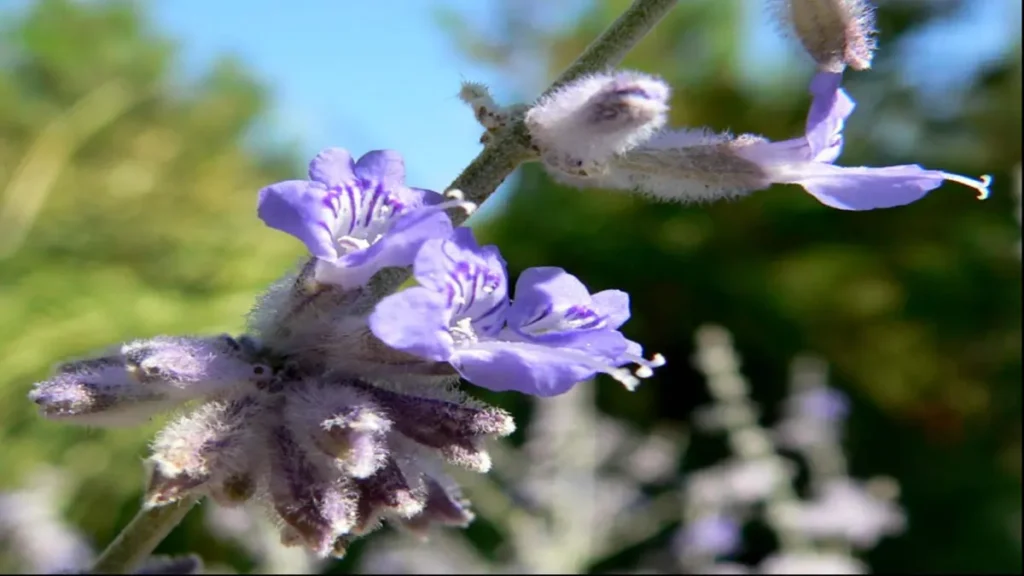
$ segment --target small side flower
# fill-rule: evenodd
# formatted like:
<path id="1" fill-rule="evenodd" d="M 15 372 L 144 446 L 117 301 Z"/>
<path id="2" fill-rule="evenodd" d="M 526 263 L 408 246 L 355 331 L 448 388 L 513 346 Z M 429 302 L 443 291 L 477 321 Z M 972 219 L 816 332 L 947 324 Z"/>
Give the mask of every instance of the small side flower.
<path id="1" fill-rule="evenodd" d="M 455 206 L 466 206 L 466 202 L 457 199 L 446 202 L 444 196 L 431 191 L 408 187 L 405 183 L 404 159 L 396 152 L 388 150 L 372 151 L 354 162 L 348 151 L 340 148 L 329 148 L 319 153 L 309 164 L 309 179 L 285 181 L 264 188 L 259 192 L 258 216 L 270 227 L 287 233 L 301 240 L 317 260 L 313 277 L 315 281 L 354 289 L 365 285 L 375 273 L 386 267 L 409 265 L 422 242 L 430 238 L 446 236 L 451 230 L 451 222 L 443 210 Z"/>
<path id="2" fill-rule="evenodd" d="M 420 285 L 383 299 L 368 320 L 372 332 L 389 346 L 430 360 L 451 363 L 468 382 L 496 391 L 513 390 L 539 396 L 551 396 L 567 392 L 574 384 L 600 373 L 607 373 L 631 389 L 665 361 L 659 354 L 651 360 L 643 359 L 640 345 L 625 338 L 617 329 L 629 318 L 628 295 L 618 291 L 606 291 L 591 295 L 579 280 L 558 268 L 530 268 L 523 273 L 516 286 L 517 300 L 509 302 L 506 267 L 495 246 L 479 247 L 468 228 L 458 228 L 449 240 L 436 239 L 425 242 L 414 263 L 414 274 Z M 630 364 L 640 365 L 633 373 L 623 367 Z"/>
<path id="3" fill-rule="evenodd" d="M 774 143 L 758 136 L 718 134 L 705 130 L 663 131 L 645 143 L 612 160 L 606 173 L 596 178 L 571 177 L 556 173 L 552 174 L 571 185 L 630 190 L 680 202 L 710 200 L 739 196 L 777 184 L 798 184 L 822 204 L 842 210 L 867 210 L 900 206 L 915 202 L 948 180 L 976 189 L 980 200 L 988 197 L 991 178 L 986 175 L 977 180 L 955 174 L 909 165 L 881 167 L 844 167 L 835 165 L 843 144 L 842 129 L 856 104 L 840 86 L 841 74 L 821 73 L 811 83 L 813 99 L 804 136 Z"/>

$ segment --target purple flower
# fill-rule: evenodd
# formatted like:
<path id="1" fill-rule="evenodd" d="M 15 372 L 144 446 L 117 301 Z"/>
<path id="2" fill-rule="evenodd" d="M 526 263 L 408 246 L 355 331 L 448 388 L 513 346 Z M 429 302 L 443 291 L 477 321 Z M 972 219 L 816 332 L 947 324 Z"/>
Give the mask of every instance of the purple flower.
<path id="1" fill-rule="evenodd" d="M 354 163 L 349 151 L 339 148 L 329 148 L 319 153 L 309 164 L 309 180 L 293 180 L 276 183 L 262 189 L 259 194 L 258 215 L 269 226 L 292 235 L 301 240 L 318 260 L 314 277 L 319 281 L 351 288 L 364 285 L 376 272 L 385 267 L 410 265 L 420 245 L 428 238 L 448 236 L 452 223 L 442 210 L 465 202 L 443 202 L 444 197 L 434 192 L 405 186 L 404 160 L 397 152 L 386 150 L 371 151 Z"/>
<path id="2" fill-rule="evenodd" d="M 734 519 L 719 513 L 713 513 L 686 524 L 677 535 L 675 544 L 681 554 L 687 556 L 707 556 L 718 557 L 730 555 L 738 550 L 741 540 L 742 525 Z"/>
<path id="3" fill-rule="evenodd" d="M 391 347 L 435 361 L 449 362 L 469 382 L 496 391 L 514 390 L 538 396 L 554 396 L 568 391 L 574 384 L 602 372 L 610 375 L 631 388 L 665 361 L 658 354 L 651 360 L 642 359 L 640 345 L 625 338 L 617 329 L 629 318 L 628 297 L 624 292 L 610 290 L 591 295 L 579 280 L 559 268 L 547 267 L 526 269 L 517 281 L 515 301 L 509 302 L 507 272 L 495 246 L 479 247 L 468 228 L 457 228 L 450 239 L 431 239 L 424 243 L 414 262 L 414 274 L 420 285 L 381 300 L 368 322 L 374 334 Z M 621 366 L 633 363 L 640 365 L 634 375 Z"/>
<path id="4" fill-rule="evenodd" d="M 755 141 L 735 148 L 736 153 L 759 166 L 771 182 L 799 184 L 820 202 L 830 207 L 847 210 L 866 210 L 899 206 L 917 201 L 947 180 L 978 189 L 980 199 L 986 199 L 991 178 L 983 175 L 979 180 L 935 170 L 927 170 L 918 165 L 905 165 L 882 167 L 841 167 L 833 164 L 841 152 L 843 124 L 855 108 L 855 103 L 840 86 L 842 75 L 838 73 L 820 73 L 811 81 L 810 90 L 813 97 L 804 137 L 780 142 Z"/>
<path id="5" fill-rule="evenodd" d="M 797 394 L 792 399 L 795 404 L 795 416 L 829 422 L 836 422 L 845 419 L 849 412 L 849 401 L 846 395 L 838 390 L 826 387 L 817 387 Z"/>
<path id="6" fill-rule="evenodd" d="M 549 171 L 560 180 L 574 186 L 592 186 L 633 191 L 680 202 L 710 200 L 743 195 L 778 184 L 798 184 L 826 206 L 848 210 L 866 210 L 899 206 L 916 201 L 948 180 L 977 189 L 981 199 L 986 199 L 991 178 L 985 175 L 979 180 L 913 165 L 881 167 L 844 167 L 833 165 L 842 151 L 844 125 L 856 104 L 840 87 L 841 75 L 837 73 L 819 73 L 809 85 L 813 98 L 803 136 L 774 143 L 756 135 L 717 134 L 705 129 L 664 130 L 645 142 L 611 159 L 605 169 L 585 176 Z"/>

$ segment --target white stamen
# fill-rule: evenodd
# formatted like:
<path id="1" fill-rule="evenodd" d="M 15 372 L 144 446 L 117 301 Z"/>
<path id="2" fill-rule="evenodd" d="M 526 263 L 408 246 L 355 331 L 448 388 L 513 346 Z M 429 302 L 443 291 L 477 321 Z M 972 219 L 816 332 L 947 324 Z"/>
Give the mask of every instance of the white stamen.
<path id="1" fill-rule="evenodd" d="M 472 326 L 472 319 L 468 317 L 459 320 L 452 325 L 449 329 L 449 334 L 451 335 L 456 346 L 471 344 L 477 342 L 477 337 Z"/>
<path id="2" fill-rule="evenodd" d="M 628 369 L 622 368 L 607 371 L 606 373 L 621 384 L 628 390 L 632 392 L 639 386 L 640 380 L 632 375 Z"/>
<path id="3" fill-rule="evenodd" d="M 661 355 L 656 353 L 650 361 L 638 356 L 624 355 L 622 359 L 642 366 L 634 374 L 628 368 L 611 366 L 601 358 L 580 350 L 569 348 L 555 348 L 530 342 L 487 339 L 479 340 L 472 332 L 468 319 L 463 319 L 449 329 L 457 347 L 464 346 L 479 350 L 496 350 L 510 345 L 534 350 L 542 355 L 548 354 L 561 356 L 593 369 L 597 372 L 606 374 L 622 384 L 628 391 L 633 391 L 640 385 L 640 380 L 653 374 L 651 368 L 664 365 L 666 359 Z M 466 337 L 465 331 L 471 332 L 471 338 Z"/>
<path id="4" fill-rule="evenodd" d="M 461 190 L 455 189 L 451 189 L 444 193 L 444 197 L 452 199 L 448 202 L 445 202 L 435 206 L 441 209 L 445 209 L 453 207 L 462 209 L 468 216 L 474 213 L 478 206 L 476 203 L 465 200 L 465 195 Z"/>
<path id="5" fill-rule="evenodd" d="M 649 361 L 639 356 L 628 355 L 627 357 L 631 362 L 640 365 L 633 373 L 638 378 L 643 379 L 650 378 L 653 374 L 653 369 L 664 365 L 667 362 L 662 354 L 656 352 Z"/>
<path id="6" fill-rule="evenodd" d="M 989 175 L 983 175 L 977 180 L 956 174 L 942 172 L 943 177 L 948 181 L 955 182 L 978 190 L 978 199 L 983 200 L 988 198 L 990 194 L 989 187 L 993 178 Z"/>

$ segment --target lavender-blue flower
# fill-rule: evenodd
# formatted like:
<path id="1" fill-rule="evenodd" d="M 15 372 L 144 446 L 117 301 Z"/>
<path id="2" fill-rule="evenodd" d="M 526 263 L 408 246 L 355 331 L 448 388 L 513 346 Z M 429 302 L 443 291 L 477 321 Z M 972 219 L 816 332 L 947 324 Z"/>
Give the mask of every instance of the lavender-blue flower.
<path id="1" fill-rule="evenodd" d="M 541 397 L 564 393 L 577 383 L 602 372 L 610 375 L 631 388 L 665 361 L 658 354 L 651 360 L 643 359 L 640 345 L 625 338 L 617 329 L 629 318 L 628 295 L 619 291 L 606 291 L 591 295 L 579 280 L 558 268 L 530 268 L 521 275 L 516 287 L 516 299 L 509 302 L 506 266 L 495 246 L 479 247 L 468 228 L 458 228 L 450 238 L 425 241 L 414 262 L 414 274 L 420 285 L 382 299 L 368 321 L 375 336 L 394 348 L 435 361 L 450 362 L 468 382 L 496 391 L 513 390 Z M 622 367 L 629 364 L 640 365 L 635 374 Z"/>
<path id="2" fill-rule="evenodd" d="M 382 149 L 368 153 L 355 162 L 346 149 L 330 148 L 319 153 L 309 164 L 309 180 L 289 180 L 265 187 L 259 192 L 258 215 L 269 226 L 292 235 L 302 241 L 317 260 L 314 278 L 320 282 L 340 285 L 348 289 L 362 286 L 383 267 L 409 265 L 420 245 L 427 239 L 447 235 L 452 225 L 443 210 L 460 202 L 445 203 L 443 195 L 427 190 L 408 187 L 405 183 L 404 159 L 396 152 Z"/>

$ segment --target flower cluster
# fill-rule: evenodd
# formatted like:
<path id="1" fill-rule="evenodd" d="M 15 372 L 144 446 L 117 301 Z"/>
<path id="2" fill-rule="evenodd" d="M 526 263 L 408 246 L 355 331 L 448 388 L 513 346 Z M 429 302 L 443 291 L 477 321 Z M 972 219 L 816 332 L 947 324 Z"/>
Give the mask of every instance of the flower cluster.
<path id="1" fill-rule="evenodd" d="M 473 518 L 457 486 L 444 472 L 445 463 L 484 473 L 491 463 L 482 441 L 511 434 L 515 426 L 508 413 L 472 400 L 456 389 L 460 378 L 481 388 L 547 397 L 565 394 L 580 382 L 604 373 L 632 390 L 666 361 L 658 353 L 646 358 L 642 347 L 619 331 L 630 315 L 629 295 L 617 290 L 590 291 L 579 279 L 558 267 L 527 268 L 512 282 L 496 246 L 479 246 L 470 229 L 458 226 L 451 215 L 476 209 L 457 189 L 443 194 L 406 185 L 403 159 L 396 151 L 376 150 L 356 160 L 344 149 L 329 147 L 310 161 L 307 179 L 279 182 L 259 190 L 257 215 L 268 226 L 301 240 L 311 256 L 300 270 L 272 286 L 253 309 L 246 336 L 164 336 L 130 342 L 90 358 L 61 364 L 50 379 L 36 384 L 30 395 L 45 417 L 91 425 L 136 425 L 163 411 L 194 403 L 160 432 L 152 444 L 145 504 L 149 508 L 207 495 L 228 507 L 252 500 L 267 505 L 285 543 L 304 546 L 322 557 L 342 554 L 350 542 L 387 522 L 418 532 L 434 524 L 463 526 Z M 662 79 L 638 72 L 612 71 L 583 75 L 552 90 L 530 105 L 499 106 L 480 84 L 466 83 L 459 95 L 486 130 L 482 141 L 506 161 L 506 168 L 478 171 L 498 181 L 525 158 L 538 159 L 553 176 L 574 185 L 625 189 L 677 201 L 726 198 L 784 183 L 797 184 L 826 206 L 850 211 L 911 204 L 947 180 L 974 187 L 984 199 L 990 182 L 910 165 L 875 168 L 838 166 L 845 124 L 856 104 L 841 87 L 842 70 L 869 68 L 874 47 L 870 10 L 861 0 L 788 0 L 780 4 L 796 36 L 818 64 L 804 135 L 775 143 L 757 136 L 666 128 L 671 90 Z M 752 425 L 743 405 L 725 407 L 746 428 L 733 435 L 738 459 L 692 485 L 704 506 L 682 539 L 704 561 L 725 554 L 736 545 L 735 520 L 726 514 L 733 505 L 763 501 L 788 481 L 768 435 Z M 858 485 L 821 485 L 817 502 L 789 509 L 775 524 L 866 545 L 900 528 L 899 516 L 884 505 L 870 507 Z M 807 393 L 779 435 L 795 446 L 808 446 L 843 415 L 833 398 Z M 862 530 L 835 522 L 835 508 L 861 512 Z M 465 187 L 483 199 L 498 184 Z M 411 275 L 416 284 L 395 292 Z"/>
<path id="2" fill-rule="evenodd" d="M 265 504 L 280 527 L 284 544 L 304 546 L 321 556 L 341 555 L 352 540 L 377 528 L 383 520 L 418 533 L 435 524 L 462 526 L 474 518 L 456 485 L 444 472 L 445 463 L 487 473 L 492 463 L 481 441 L 510 434 L 515 426 L 507 412 L 475 402 L 455 389 L 459 376 L 486 389 L 549 396 L 565 393 L 577 383 L 604 372 L 632 389 L 665 359 L 643 359 L 641 346 L 618 331 L 629 316 L 629 296 L 613 289 L 591 294 L 579 280 L 557 267 L 528 268 L 519 276 L 513 300 L 505 263 L 495 246 L 479 246 L 469 228 L 454 226 L 446 210 L 473 210 L 457 191 L 446 195 L 406 186 L 403 159 L 393 151 L 372 151 L 356 161 L 342 148 L 320 152 L 309 165 L 308 179 L 270 184 L 259 192 L 258 215 L 267 225 L 302 240 L 312 257 L 298 274 L 272 287 L 252 313 L 250 333 L 241 337 L 160 337 L 130 342 L 97 356 L 60 365 L 51 379 L 36 384 L 30 396 L 46 417 L 82 424 L 108 426 L 136 425 L 161 412 L 198 400 L 198 405 L 170 422 L 153 441 L 145 505 L 152 508 L 204 495 L 230 507 L 252 500 Z M 396 293 L 378 288 L 374 280 L 409 267 L 418 284 Z"/>
<path id="3" fill-rule="evenodd" d="M 623 291 L 607 290 L 592 295 L 577 278 L 554 266 L 525 269 L 516 283 L 515 299 L 510 299 L 507 268 L 496 246 L 479 247 L 469 227 L 454 227 L 443 209 L 466 205 L 458 200 L 443 202 L 440 194 L 406 187 L 399 155 L 388 151 L 371 152 L 354 164 L 346 151 L 334 148 L 320 153 L 309 166 L 310 181 L 285 181 L 260 191 L 259 214 L 266 224 L 301 239 L 316 259 L 314 280 L 346 290 L 362 288 L 373 274 L 387 267 L 412 265 L 417 285 L 382 299 L 366 320 L 373 335 L 389 347 L 432 362 L 448 363 L 468 382 L 496 391 L 518 391 L 543 397 L 563 393 L 575 384 L 599 373 L 607 373 L 631 388 L 665 361 L 659 356 L 645 361 L 640 345 L 625 338 L 618 329 L 629 317 L 629 298 Z M 639 366 L 634 373 L 623 367 L 631 363 Z"/>

